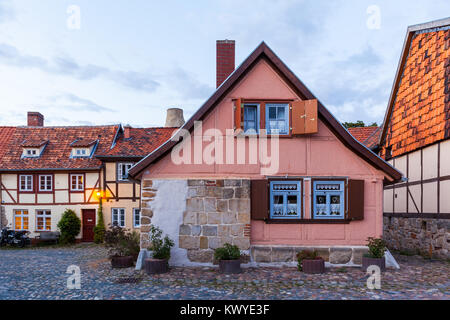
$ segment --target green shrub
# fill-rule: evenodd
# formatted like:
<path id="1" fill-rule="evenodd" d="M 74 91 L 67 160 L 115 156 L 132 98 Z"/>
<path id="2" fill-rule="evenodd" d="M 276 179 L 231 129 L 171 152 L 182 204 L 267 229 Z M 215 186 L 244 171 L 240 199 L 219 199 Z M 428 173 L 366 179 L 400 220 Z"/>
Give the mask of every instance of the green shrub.
<path id="1" fill-rule="evenodd" d="M 174 246 L 174 242 L 166 235 L 163 240 L 162 235 L 162 231 L 158 226 L 151 225 L 150 234 L 150 239 L 151 245 L 149 249 L 153 251 L 153 258 L 158 259 L 170 259 L 170 249 Z"/>
<path id="2" fill-rule="evenodd" d="M 58 223 L 58 227 L 61 233 L 59 241 L 62 244 L 70 244 L 75 243 L 76 236 L 80 233 L 81 227 L 81 221 L 73 210 L 66 209 L 61 219 Z"/>
<path id="3" fill-rule="evenodd" d="M 369 250 L 368 254 L 364 255 L 367 257 L 374 258 L 383 258 L 384 254 L 386 250 L 386 242 L 380 238 L 377 238 L 369 237 L 367 241 Z"/>
<path id="4" fill-rule="evenodd" d="M 132 256 L 136 259 L 138 255 L 140 250 L 140 238 L 139 234 L 135 231 L 130 232 L 130 231 L 125 229 L 118 226 L 112 226 L 110 229 L 105 231 L 104 236 L 104 240 L 106 245 L 109 249 L 109 257 L 117 257 Z"/>
<path id="5" fill-rule="evenodd" d="M 241 254 L 239 249 L 236 245 L 232 245 L 228 243 L 225 243 L 224 246 L 219 248 L 215 249 L 214 258 L 217 260 L 236 260 L 240 259 Z"/>
<path id="6" fill-rule="evenodd" d="M 106 230 L 104 223 L 103 213 L 102 209 L 102 205 L 100 201 L 98 212 L 98 217 L 97 224 L 94 228 L 94 242 L 98 244 L 100 244 L 104 242 L 104 238 Z"/>
<path id="7" fill-rule="evenodd" d="M 303 267 L 302 264 L 303 260 L 311 260 L 322 259 L 318 254 L 316 251 L 304 250 L 301 251 L 296 254 L 298 264 L 297 265 L 299 271 L 302 271 Z"/>

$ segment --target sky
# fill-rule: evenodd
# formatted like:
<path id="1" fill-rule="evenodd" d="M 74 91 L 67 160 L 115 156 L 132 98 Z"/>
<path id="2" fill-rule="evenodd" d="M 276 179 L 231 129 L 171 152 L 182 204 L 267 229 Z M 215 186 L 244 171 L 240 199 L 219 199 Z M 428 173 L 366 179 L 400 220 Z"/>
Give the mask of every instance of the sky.
<path id="1" fill-rule="evenodd" d="M 311 0 L 194 1 L 106 0 L 0 0 L 0 125 L 26 125 L 26 111 L 38 111 L 45 115 L 45 125 L 93 125 L 122 123 L 139 127 L 164 126 L 167 107 L 178 107 L 184 109 L 186 121 L 215 90 L 215 41 L 222 39 L 236 40 L 236 67 L 264 40 L 316 96 L 340 121 L 382 122 L 408 26 L 450 16 L 450 0 L 419 1 Z"/>

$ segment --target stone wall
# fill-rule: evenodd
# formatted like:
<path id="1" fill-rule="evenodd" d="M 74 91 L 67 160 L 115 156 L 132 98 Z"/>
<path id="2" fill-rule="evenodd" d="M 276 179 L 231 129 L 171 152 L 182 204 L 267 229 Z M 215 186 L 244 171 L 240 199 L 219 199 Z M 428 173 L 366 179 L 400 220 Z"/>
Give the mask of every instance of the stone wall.
<path id="1" fill-rule="evenodd" d="M 148 248 L 150 244 L 149 239 L 149 234 L 151 223 L 151 219 L 153 216 L 152 203 L 155 199 L 157 190 L 153 188 L 153 180 L 143 180 L 141 183 L 141 223 L 140 232 L 141 244 L 141 248 Z"/>
<path id="2" fill-rule="evenodd" d="M 0 206 L 0 228 L 4 228 L 3 227 L 8 225 L 8 221 L 5 213 L 5 209 L 4 206 Z"/>
<path id="3" fill-rule="evenodd" d="M 318 247 L 282 246 L 256 245 L 251 247 L 251 261 L 257 263 L 296 263 L 297 261 L 296 254 L 303 250 L 314 251 L 328 263 L 332 266 L 349 265 L 347 266 L 361 265 L 363 253 L 364 254 L 368 252 L 367 247 L 357 247 L 359 246 L 351 247 L 332 247 L 322 246 Z"/>
<path id="4" fill-rule="evenodd" d="M 179 229 L 179 247 L 187 250 L 187 257 L 192 262 L 211 263 L 213 260 L 214 249 L 229 243 L 236 245 L 242 250 L 249 250 L 250 246 L 250 180 L 230 179 L 223 180 L 188 180 L 188 193 L 186 201 L 186 210 L 183 214 L 183 223 Z"/>
<path id="5" fill-rule="evenodd" d="M 431 219 L 415 218 L 393 217 L 384 217 L 384 232 L 383 237 L 387 242 L 390 249 L 402 251 L 413 254 L 420 254 L 437 258 L 446 259 L 450 258 L 450 220 L 446 219 Z"/>

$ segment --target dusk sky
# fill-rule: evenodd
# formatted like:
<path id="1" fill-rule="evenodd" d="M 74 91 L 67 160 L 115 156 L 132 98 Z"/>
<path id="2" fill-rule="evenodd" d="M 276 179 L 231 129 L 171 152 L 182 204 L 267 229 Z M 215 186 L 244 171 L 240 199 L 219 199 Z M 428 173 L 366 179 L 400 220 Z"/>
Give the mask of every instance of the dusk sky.
<path id="1" fill-rule="evenodd" d="M 215 90 L 215 41 L 219 39 L 236 39 L 236 67 L 264 40 L 331 112 L 341 121 L 382 122 L 406 32 L 408 26 L 450 16 L 450 0 L 416 1 L 349 1 L 241 1 L 200 1 L 46 0 L 39 1 L 21 0 L 0 0 L 0 125 L 26 125 L 26 111 L 38 111 L 45 115 L 45 125 L 83 125 L 121 123 L 136 126 L 163 126 L 167 107 L 183 107 L 186 121 Z"/>

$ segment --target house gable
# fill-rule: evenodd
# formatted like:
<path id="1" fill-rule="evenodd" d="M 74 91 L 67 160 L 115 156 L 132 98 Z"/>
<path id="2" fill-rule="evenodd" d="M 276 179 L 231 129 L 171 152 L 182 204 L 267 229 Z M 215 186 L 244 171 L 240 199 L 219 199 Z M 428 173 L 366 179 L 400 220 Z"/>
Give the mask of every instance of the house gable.
<path id="1" fill-rule="evenodd" d="M 204 129 L 213 128 L 219 129 L 232 128 L 233 121 L 231 100 L 244 96 L 250 98 L 258 98 L 311 100 L 317 99 L 274 53 L 266 44 L 262 43 L 230 76 L 192 117 L 182 128 L 192 132 L 194 128 L 194 122 L 201 120 L 205 122 Z M 402 177 L 400 173 L 353 138 L 349 133 L 331 114 L 319 101 L 318 106 L 319 120 L 319 132 L 317 136 L 320 137 L 324 127 L 338 139 L 349 149 L 376 169 L 383 171 L 388 181 L 397 181 Z M 178 142 L 174 139 L 167 142 L 146 157 L 130 170 L 130 175 L 139 179 L 145 169 L 150 165 L 157 162 L 163 157 L 169 154 L 172 149 Z M 198 172 L 191 164 L 188 170 L 193 173 L 200 172 L 206 174 L 218 169 L 201 167 Z M 257 168 L 250 165 L 245 168 L 246 173 L 256 172 Z M 250 77 L 250 75 L 260 73 L 265 77 Z M 291 140 L 298 144 L 300 139 L 281 139 L 284 140 Z M 226 108 L 216 108 L 223 104 L 228 104 Z M 215 117 L 221 121 L 212 120 Z"/>

